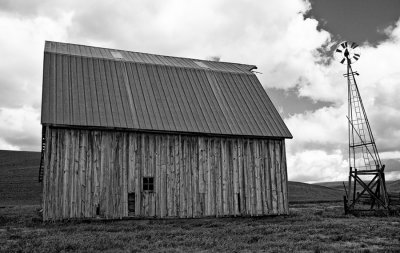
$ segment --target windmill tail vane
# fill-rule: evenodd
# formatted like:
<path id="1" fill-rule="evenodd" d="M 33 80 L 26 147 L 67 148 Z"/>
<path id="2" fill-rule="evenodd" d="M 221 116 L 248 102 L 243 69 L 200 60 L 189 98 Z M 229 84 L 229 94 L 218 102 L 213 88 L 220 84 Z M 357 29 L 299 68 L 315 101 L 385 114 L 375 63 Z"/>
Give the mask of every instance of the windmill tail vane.
<path id="1" fill-rule="evenodd" d="M 385 167 L 380 160 L 379 154 L 371 128 L 355 77 L 360 74 L 353 70 L 351 65 L 360 59 L 360 47 L 355 43 L 341 42 L 335 51 L 340 63 L 347 65 L 347 73 L 343 75 L 347 79 L 348 97 L 348 113 L 347 117 L 348 123 L 348 140 L 349 174 L 348 187 L 345 187 L 346 195 L 344 199 L 345 213 L 355 213 L 365 209 L 366 205 L 368 210 L 374 211 L 381 210 L 389 210 L 389 201 L 386 187 L 384 171 Z"/>

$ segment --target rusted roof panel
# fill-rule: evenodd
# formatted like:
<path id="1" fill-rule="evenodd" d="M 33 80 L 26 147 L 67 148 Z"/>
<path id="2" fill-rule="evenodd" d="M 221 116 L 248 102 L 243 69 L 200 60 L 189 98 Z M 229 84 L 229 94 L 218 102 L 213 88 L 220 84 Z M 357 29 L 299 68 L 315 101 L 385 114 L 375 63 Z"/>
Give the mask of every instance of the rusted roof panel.
<path id="1" fill-rule="evenodd" d="M 43 77 L 42 123 L 68 126 L 112 128 L 189 133 L 199 133 L 215 135 L 228 135 L 291 138 L 291 134 L 257 78 L 250 70 L 253 66 L 233 63 L 213 62 L 154 55 L 52 42 L 46 42 L 45 49 Z"/>

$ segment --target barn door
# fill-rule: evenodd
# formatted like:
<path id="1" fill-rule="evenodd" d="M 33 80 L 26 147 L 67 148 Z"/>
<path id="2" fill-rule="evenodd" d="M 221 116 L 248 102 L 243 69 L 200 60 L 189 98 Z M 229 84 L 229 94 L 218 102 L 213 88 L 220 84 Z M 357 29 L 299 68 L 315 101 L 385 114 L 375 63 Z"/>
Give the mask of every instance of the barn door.
<path id="1" fill-rule="evenodd" d="M 142 194 L 142 211 L 141 213 L 146 217 L 151 217 L 156 216 L 155 207 L 156 207 L 154 185 L 154 177 L 143 177 L 143 181 L 142 187 L 143 185 Z"/>

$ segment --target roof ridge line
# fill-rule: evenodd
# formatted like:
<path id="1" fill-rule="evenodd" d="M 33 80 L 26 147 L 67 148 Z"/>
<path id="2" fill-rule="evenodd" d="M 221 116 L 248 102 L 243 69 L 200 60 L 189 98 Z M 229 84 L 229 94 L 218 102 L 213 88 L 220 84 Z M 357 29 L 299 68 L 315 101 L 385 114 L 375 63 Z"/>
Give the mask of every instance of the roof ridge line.
<path id="1" fill-rule="evenodd" d="M 195 61 L 199 61 L 215 63 L 219 63 L 237 65 L 252 67 L 247 71 L 250 71 L 254 69 L 258 69 L 256 65 L 239 63 L 234 62 L 218 61 L 205 60 L 201 59 L 185 57 L 179 57 L 175 56 L 165 55 L 150 53 L 141 52 L 126 50 L 111 48 L 95 46 L 91 46 L 87 45 L 74 43 L 64 42 L 53 41 L 45 40 L 45 43 L 53 43 L 69 45 L 80 46 L 92 48 L 106 49 L 107 50 L 118 51 L 134 53 L 141 54 L 156 56 L 161 57 L 166 57 L 175 58 L 186 59 Z M 44 52 L 51 52 L 47 50 L 46 51 L 46 46 Z M 99 57 L 92 57 L 95 58 L 101 58 Z M 54 52 L 53 52 L 51 53 L 56 53 Z M 66 54 L 64 55 L 69 55 L 67 54 Z M 89 57 L 87 58 L 92 58 L 90 57 Z"/>
<path id="2" fill-rule="evenodd" d="M 74 54 L 70 54 L 57 52 L 45 51 L 44 53 L 59 55 L 69 56 L 78 57 L 90 59 L 96 59 L 107 60 L 117 62 L 121 62 L 139 64 L 154 66 L 160 66 L 176 68 L 188 69 L 199 70 L 210 71 L 215 72 L 232 73 L 239 74 L 254 75 L 254 73 L 250 71 L 246 72 L 246 71 L 240 69 L 236 71 L 230 70 L 218 70 L 207 68 L 196 67 L 184 66 L 179 66 L 169 65 L 157 63 L 139 62 L 131 61 L 123 59 L 116 59 L 100 57 L 92 56 L 87 56 Z"/>

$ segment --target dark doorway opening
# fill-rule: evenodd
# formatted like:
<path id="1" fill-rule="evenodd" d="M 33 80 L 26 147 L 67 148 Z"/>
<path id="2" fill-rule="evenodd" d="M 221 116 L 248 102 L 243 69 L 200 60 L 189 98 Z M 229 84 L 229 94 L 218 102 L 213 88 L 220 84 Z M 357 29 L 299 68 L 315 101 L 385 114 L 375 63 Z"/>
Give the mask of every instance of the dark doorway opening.
<path id="1" fill-rule="evenodd" d="M 135 193 L 128 193 L 128 215 L 131 216 L 135 215 Z"/>

